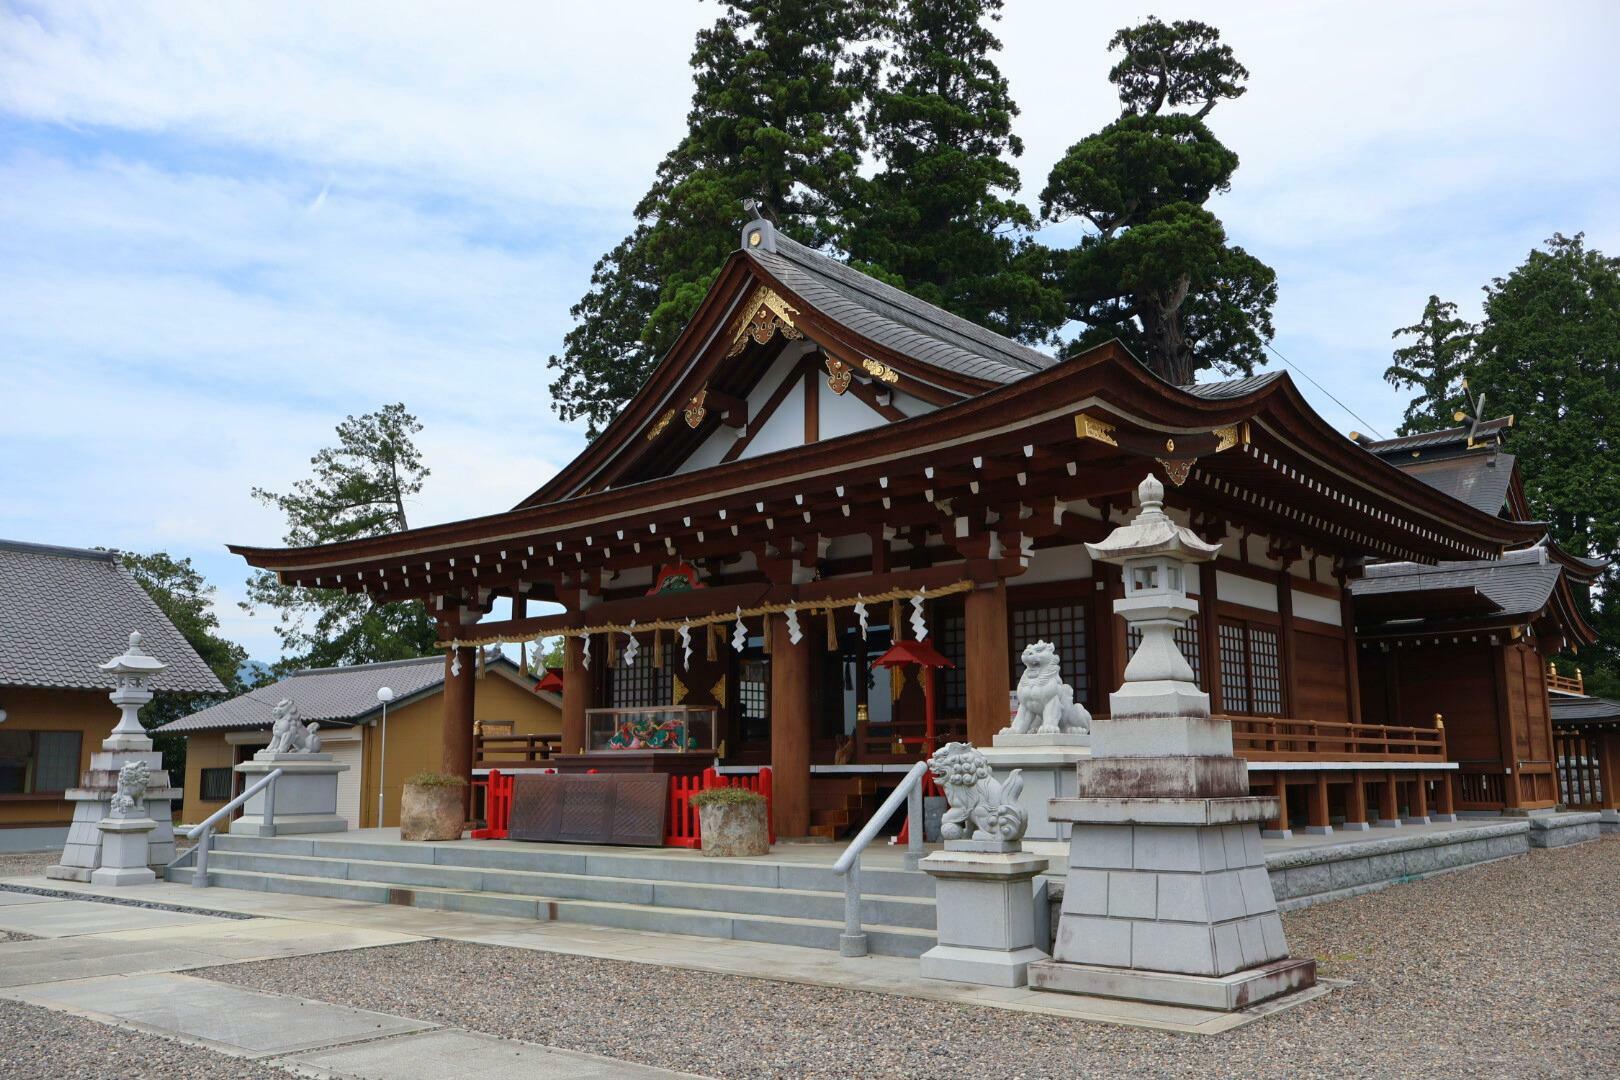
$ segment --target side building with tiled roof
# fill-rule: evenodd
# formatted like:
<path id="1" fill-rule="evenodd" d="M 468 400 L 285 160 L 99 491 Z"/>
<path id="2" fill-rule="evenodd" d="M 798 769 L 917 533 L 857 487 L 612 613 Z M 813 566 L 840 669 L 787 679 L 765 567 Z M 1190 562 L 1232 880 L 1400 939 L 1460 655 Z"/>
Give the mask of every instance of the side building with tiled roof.
<path id="1" fill-rule="evenodd" d="M 141 631 L 144 649 L 169 666 L 151 680 L 158 695 L 224 694 L 226 688 L 112 552 L 0 540 L 0 850 L 41 850 L 61 846 L 72 818 L 72 806 L 64 799 L 118 719 L 118 711 L 107 699 L 112 680 L 97 665 L 125 651 L 131 631 Z"/>
<path id="2" fill-rule="evenodd" d="M 231 770 L 268 743 L 274 706 L 283 699 L 293 701 L 304 721 L 319 723 L 323 750 L 351 767 L 340 775 L 337 810 L 355 829 L 377 826 L 380 788 L 382 825 L 397 825 L 402 785 L 411 774 L 440 770 L 446 660 L 441 655 L 372 664 L 302 670 L 164 725 L 156 731 L 187 737 L 187 760 L 181 821 L 199 823 L 241 790 L 241 777 Z M 535 680 L 522 674 L 513 662 L 494 651 L 475 666 L 478 689 L 474 728 L 492 734 L 523 736 L 557 735 L 561 729 L 560 697 L 535 687 Z M 379 690 L 385 687 L 392 691 L 385 724 Z"/>

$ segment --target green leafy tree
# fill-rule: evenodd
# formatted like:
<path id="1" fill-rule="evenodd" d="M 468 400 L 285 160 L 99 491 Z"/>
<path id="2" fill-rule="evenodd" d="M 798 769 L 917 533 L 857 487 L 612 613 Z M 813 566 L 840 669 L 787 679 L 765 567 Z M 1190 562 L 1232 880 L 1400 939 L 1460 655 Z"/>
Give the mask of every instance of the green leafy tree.
<path id="1" fill-rule="evenodd" d="M 1049 254 L 1050 272 L 1063 294 L 1067 316 L 1085 327 L 1073 346 L 1084 347 L 1117 336 L 1162 377 L 1182 385 L 1203 368 L 1248 373 L 1265 362 L 1264 347 L 1274 334 L 1271 317 L 1276 298 L 1275 272 L 1242 248 L 1229 243 L 1223 225 L 1204 206 L 1214 194 L 1227 190 L 1239 158 L 1215 137 L 1203 120 L 1219 102 L 1241 96 L 1248 74 L 1213 27 L 1191 20 L 1166 24 L 1152 17 L 1138 26 L 1118 31 L 1108 46 L 1123 55 L 1108 74 L 1122 99 L 1120 119 L 1072 146 L 1053 168 L 1041 196 L 1042 217 L 1050 223 L 1078 218 L 1089 230 L 1074 248 Z"/>
<path id="2" fill-rule="evenodd" d="M 1549 523 L 1551 533 L 1562 546 L 1578 554 L 1616 559 L 1620 545 L 1620 463 L 1614 452 L 1620 445 L 1620 260 L 1586 248 L 1582 233 L 1572 237 L 1556 234 L 1509 275 L 1487 285 L 1483 320 L 1476 339 L 1474 387 L 1488 398 L 1491 413 L 1512 413 L 1516 420 L 1508 447 L 1517 455 L 1532 513 Z M 1611 566 L 1594 591 L 1593 623 L 1602 636 L 1598 660 L 1612 671 L 1620 666 L 1620 572 Z"/>
<path id="3" fill-rule="evenodd" d="M 254 487 L 253 497 L 283 512 L 288 523 L 283 542 L 294 548 L 383 535 L 407 529 L 406 500 L 419 493 L 428 472 L 412 439 L 423 427 L 400 403 L 358 417 L 350 416 L 337 426 L 338 446 L 323 449 L 311 459 L 312 474 L 283 495 Z M 277 671 L 382 661 L 428 655 L 435 651 L 436 627 L 425 607 L 418 602 L 380 603 L 365 595 L 282 585 L 271 572 L 261 571 L 248 580 L 249 601 L 241 606 L 251 612 L 257 604 L 273 608 L 280 614 L 276 631 L 288 656 L 275 666 Z"/>
<path id="4" fill-rule="evenodd" d="M 188 558 L 176 559 L 164 551 L 145 554 L 118 552 L 120 563 L 147 592 L 188 643 L 223 683 L 227 694 L 160 694 L 140 710 L 140 721 L 149 730 L 192 713 L 245 690 L 239 675 L 247 661 L 246 649 L 220 635 L 220 623 L 212 605 L 217 589 L 208 583 Z M 186 743 L 184 736 L 157 735 L 153 745 L 164 755 L 164 766 L 174 776 L 183 775 Z"/>
<path id="5" fill-rule="evenodd" d="M 1062 319 L 1061 298 L 1043 281 L 1038 261 L 1028 257 L 1028 237 L 1036 224 L 1030 210 L 1014 198 L 1021 184 L 1011 159 L 1022 155 L 1023 145 L 1011 128 L 1019 111 L 992 56 L 1001 47 L 989 24 L 1000 18 L 1002 0 L 940 0 L 897 5 L 883 24 L 888 53 L 882 84 L 873 91 L 867 126 L 872 152 L 883 165 L 872 179 L 860 185 L 860 199 L 842 241 L 852 264 L 958 315 L 1012 336 L 1028 336 Z"/>
<path id="6" fill-rule="evenodd" d="M 1418 323 L 1393 331 L 1392 338 L 1412 337 L 1411 343 L 1396 349 L 1393 354 L 1394 363 L 1383 372 L 1385 380 L 1399 389 L 1417 388 L 1419 392 L 1408 404 L 1397 434 L 1406 435 L 1443 429 L 1455 425 L 1457 412 L 1468 406 L 1463 380 L 1471 359 L 1475 329 L 1471 323 L 1458 317 L 1455 304 L 1431 294 Z"/>
<path id="7" fill-rule="evenodd" d="M 654 184 L 635 209 L 637 228 L 596 265 L 589 292 L 572 311 L 576 320 L 561 355 L 551 356 L 553 404 L 564 419 L 584 419 L 593 438 L 602 430 L 674 340 L 712 284 L 727 255 L 735 249 L 745 201 L 752 201 L 791 238 L 820 247 L 836 236 L 844 211 L 851 203 L 865 143 L 859 121 L 876 72 L 877 54 L 868 44 L 873 17 L 867 0 L 784 0 L 768 4 L 727 0 L 718 21 L 698 34 L 691 60 L 695 85 L 686 138 L 660 163 Z"/>

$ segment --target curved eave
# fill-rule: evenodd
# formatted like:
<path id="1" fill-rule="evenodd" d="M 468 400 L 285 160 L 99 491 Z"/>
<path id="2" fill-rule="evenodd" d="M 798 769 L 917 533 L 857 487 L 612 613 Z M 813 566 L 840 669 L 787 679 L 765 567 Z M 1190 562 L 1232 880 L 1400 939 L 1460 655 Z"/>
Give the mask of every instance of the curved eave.
<path id="1" fill-rule="evenodd" d="M 1328 426 L 1283 375 L 1245 394 L 1209 399 L 1172 386 L 1149 373 L 1118 342 L 1110 342 L 1014 383 L 913 418 L 831 440 L 563 500 L 384 536 L 304 549 L 229 546 L 256 567 L 284 572 L 346 573 L 349 567 L 448 552 L 472 543 L 496 545 L 564 529 L 590 529 L 634 516 L 669 515 L 702 499 L 770 497 L 791 492 L 818 478 L 882 470 L 887 462 L 988 437 L 1017 439 L 1041 425 L 1050 432 L 1081 410 L 1095 410 L 1128 425 L 1177 436 L 1248 422 L 1263 435 L 1246 449 L 1258 469 L 1269 468 L 1310 490 L 1316 479 L 1273 455 L 1285 451 L 1357 490 L 1355 501 L 1387 529 L 1421 529 L 1425 559 L 1464 557 L 1481 547 L 1498 554 L 1505 546 L 1534 540 L 1540 529 L 1479 512 L 1366 453 Z"/>

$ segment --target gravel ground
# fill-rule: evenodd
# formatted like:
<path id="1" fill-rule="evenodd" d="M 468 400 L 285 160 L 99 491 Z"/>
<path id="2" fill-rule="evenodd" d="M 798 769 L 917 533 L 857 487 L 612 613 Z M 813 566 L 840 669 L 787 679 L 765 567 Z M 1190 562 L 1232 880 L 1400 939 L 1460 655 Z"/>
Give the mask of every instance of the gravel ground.
<path id="1" fill-rule="evenodd" d="M 1430 1073 L 1457 1076 L 1620 1076 L 1620 951 L 1612 941 L 1614 883 L 1620 880 L 1620 837 L 1574 847 L 1546 851 L 1285 915 L 1293 954 L 1317 956 L 1323 976 L 1354 980 L 1354 985 L 1223 1036 L 1185 1036 L 1026 1014 L 540 952 L 437 941 L 217 968 L 197 974 L 236 984 L 388 1012 L 648 1064 L 723 1077 L 880 1077 L 952 1074 L 1036 1077 L 1114 1074 L 1169 1076 L 1386 1076 Z"/>
<path id="2" fill-rule="evenodd" d="M 12 853 L 0 854 L 0 879 L 12 877 L 35 876 L 42 876 L 47 867 L 56 863 L 61 853 L 54 851 L 34 853 Z"/>
<path id="3" fill-rule="evenodd" d="M 34 1080 L 102 1080 L 112 1077 L 146 1080 L 287 1080 L 288 1072 L 126 1028 L 105 1024 L 19 1002 L 0 999 L 0 1077 Z"/>

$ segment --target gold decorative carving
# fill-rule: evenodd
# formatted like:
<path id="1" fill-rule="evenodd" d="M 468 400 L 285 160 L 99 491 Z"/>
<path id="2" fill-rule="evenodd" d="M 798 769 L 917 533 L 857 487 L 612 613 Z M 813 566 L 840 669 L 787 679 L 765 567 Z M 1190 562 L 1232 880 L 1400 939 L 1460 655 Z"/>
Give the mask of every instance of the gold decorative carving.
<path id="1" fill-rule="evenodd" d="M 1173 485 L 1178 487 L 1184 484 L 1194 463 L 1193 459 L 1176 460 L 1157 458 L 1158 463 L 1162 466 Z"/>
<path id="2" fill-rule="evenodd" d="M 1174 438 L 1166 438 L 1165 448 L 1166 452 L 1174 452 L 1175 448 Z"/>
<path id="3" fill-rule="evenodd" d="M 1075 427 L 1076 437 L 1082 439 L 1093 439 L 1111 446 L 1119 446 L 1113 434 L 1115 426 L 1084 413 L 1075 415 Z"/>
<path id="4" fill-rule="evenodd" d="M 658 419 L 649 431 L 646 437 L 648 442 L 654 440 L 661 435 L 673 420 L 676 413 L 675 409 L 671 408 Z"/>
<path id="5" fill-rule="evenodd" d="M 689 402 L 684 411 L 685 421 L 689 428 L 696 429 L 702 422 L 707 413 L 705 405 L 707 390 L 705 385 Z"/>
<path id="6" fill-rule="evenodd" d="M 689 689 L 678 676 L 672 675 L 672 704 L 679 705 L 685 700 L 689 693 Z"/>
<path id="7" fill-rule="evenodd" d="M 831 356 L 826 356 L 824 362 L 828 375 L 828 386 L 837 395 L 843 395 L 848 389 L 852 380 L 852 372 L 848 364 Z"/>
<path id="8" fill-rule="evenodd" d="M 795 340 L 803 338 L 803 334 L 795 325 L 793 318 L 799 312 L 767 286 L 759 286 L 749 298 L 732 330 L 732 341 L 726 356 L 735 356 L 745 348 L 749 338 L 759 344 L 766 344 L 779 331 L 785 339 Z"/>
<path id="9" fill-rule="evenodd" d="M 1240 444 L 1247 445 L 1250 440 L 1250 431 L 1248 421 L 1242 423 L 1214 429 L 1212 433 L 1217 437 L 1217 445 L 1214 452 L 1219 453 Z"/>
<path id="10" fill-rule="evenodd" d="M 726 706 L 726 676 L 721 676 L 711 689 L 711 697 L 717 706 L 722 707 Z"/>
<path id="11" fill-rule="evenodd" d="M 893 369 L 871 358 L 865 358 L 862 365 L 864 370 L 880 381 L 891 385 L 898 382 L 900 376 Z"/>

